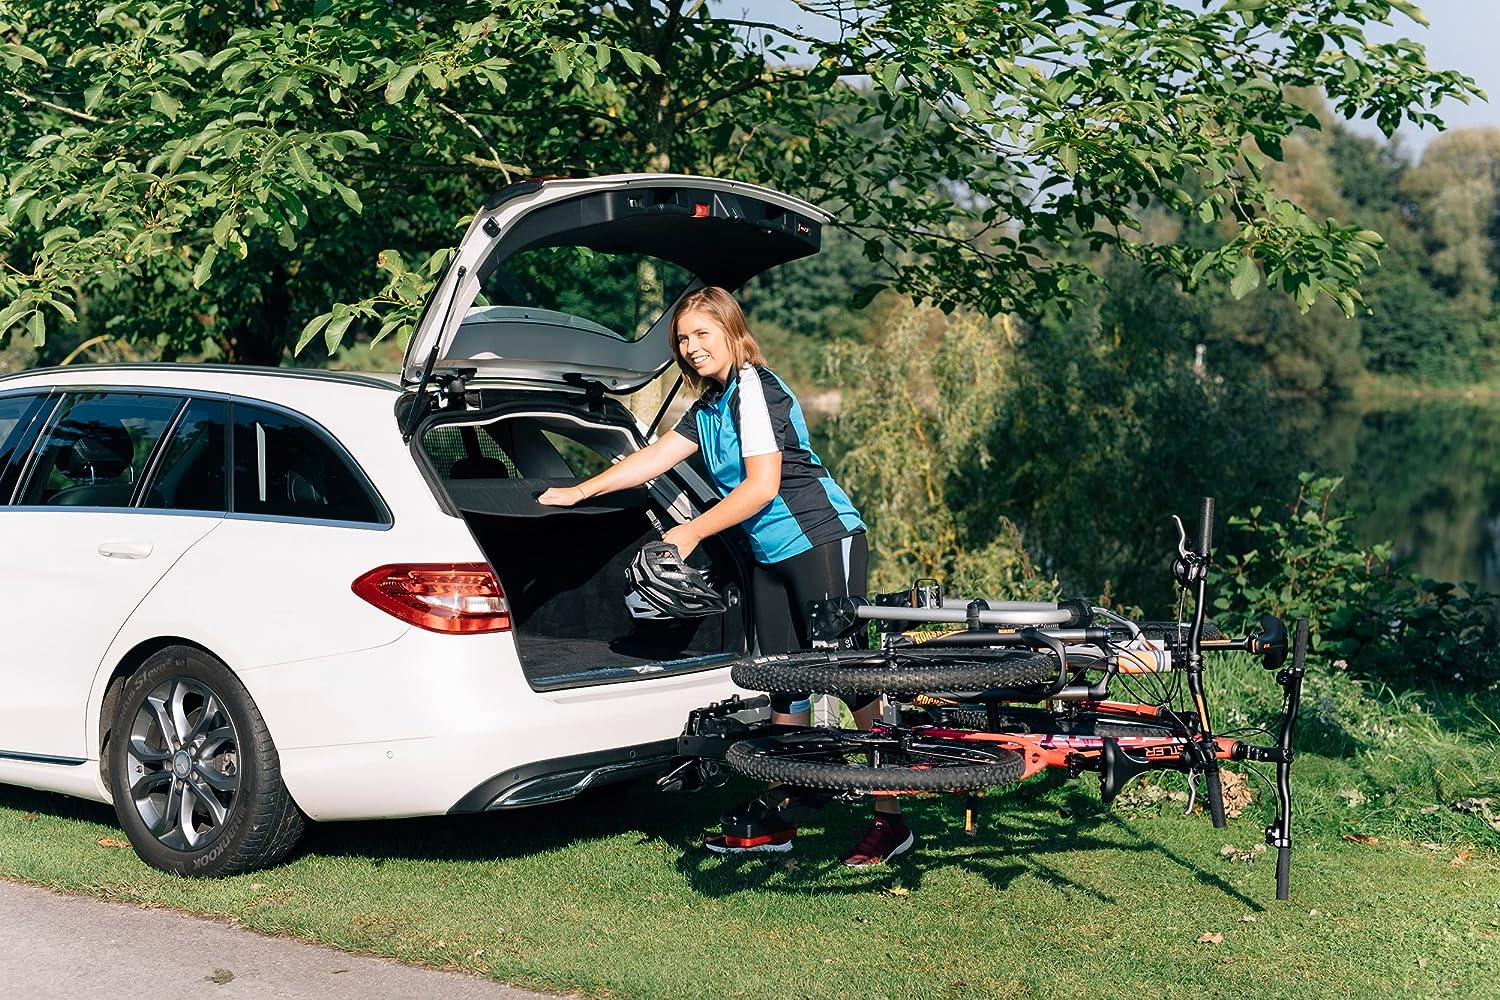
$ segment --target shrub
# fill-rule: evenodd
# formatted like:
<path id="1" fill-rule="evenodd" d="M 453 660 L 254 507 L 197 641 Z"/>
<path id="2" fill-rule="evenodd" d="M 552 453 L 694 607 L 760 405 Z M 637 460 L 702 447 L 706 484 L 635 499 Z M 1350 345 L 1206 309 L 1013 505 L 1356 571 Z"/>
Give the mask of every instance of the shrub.
<path id="1" fill-rule="evenodd" d="M 1496 626 L 1497 595 L 1399 572 L 1392 562 L 1389 542 L 1363 548 L 1349 534 L 1351 514 L 1341 508 L 1335 495 L 1343 480 L 1302 473 L 1297 496 L 1283 516 L 1269 516 L 1262 507 L 1252 507 L 1249 517 L 1230 517 L 1229 526 L 1249 537 L 1243 553 L 1225 560 L 1215 608 L 1222 614 L 1271 612 L 1288 620 L 1305 614 L 1311 621 L 1317 647 L 1326 658 L 1343 662 L 1351 673 L 1401 687 L 1465 684 L 1484 686 L 1500 685 L 1500 630 Z"/>

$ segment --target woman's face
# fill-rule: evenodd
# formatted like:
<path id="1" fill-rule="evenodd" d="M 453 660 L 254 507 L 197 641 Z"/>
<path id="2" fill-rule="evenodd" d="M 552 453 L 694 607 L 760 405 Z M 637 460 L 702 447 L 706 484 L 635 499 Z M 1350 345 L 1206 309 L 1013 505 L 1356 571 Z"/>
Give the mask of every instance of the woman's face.
<path id="1" fill-rule="evenodd" d="M 733 355 L 730 348 L 730 338 L 724 327 L 707 312 L 691 309 L 678 317 L 675 336 L 675 348 L 679 357 L 700 377 L 713 379 L 722 385 L 727 383 L 733 367 Z"/>

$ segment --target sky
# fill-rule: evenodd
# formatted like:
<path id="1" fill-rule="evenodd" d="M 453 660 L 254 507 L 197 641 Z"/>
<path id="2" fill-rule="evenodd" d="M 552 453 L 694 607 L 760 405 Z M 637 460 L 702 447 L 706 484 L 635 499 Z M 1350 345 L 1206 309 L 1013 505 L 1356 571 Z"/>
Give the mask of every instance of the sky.
<path id="1" fill-rule="evenodd" d="M 1438 69 L 1456 69 L 1475 79 L 1493 103 L 1473 101 L 1467 105 L 1451 100 L 1437 110 L 1451 128 L 1500 125 L 1500 61 L 1490 56 L 1496 39 L 1500 37 L 1500 0 L 1415 0 L 1431 24 L 1427 29 L 1397 13 L 1394 26 L 1367 30 L 1373 41 L 1388 41 L 1405 36 L 1426 46 L 1429 64 Z M 726 11 L 745 12 L 754 19 L 786 24 L 806 18 L 789 0 L 715 0 L 714 6 Z M 1419 131 L 1407 125 L 1400 134 L 1405 148 L 1416 157 L 1436 132 L 1430 129 Z M 1355 122 L 1355 129 L 1376 136 L 1379 131 L 1367 123 Z"/>

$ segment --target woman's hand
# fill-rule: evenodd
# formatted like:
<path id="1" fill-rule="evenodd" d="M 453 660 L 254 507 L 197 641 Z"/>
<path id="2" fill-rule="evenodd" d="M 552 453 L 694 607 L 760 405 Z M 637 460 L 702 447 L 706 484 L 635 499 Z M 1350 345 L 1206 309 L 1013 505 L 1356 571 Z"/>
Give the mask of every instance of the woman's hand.
<path id="1" fill-rule="evenodd" d="M 557 487 L 549 488 L 536 498 L 537 503 L 548 506 L 571 507 L 585 500 L 587 496 L 579 486 Z"/>
<path id="2" fill-rule="evenodd" d="M 703 539 L 690 523 L 675 526 L 664 533 L 662 540 L 676 547 L 680 556 L 685 560 Z"/>

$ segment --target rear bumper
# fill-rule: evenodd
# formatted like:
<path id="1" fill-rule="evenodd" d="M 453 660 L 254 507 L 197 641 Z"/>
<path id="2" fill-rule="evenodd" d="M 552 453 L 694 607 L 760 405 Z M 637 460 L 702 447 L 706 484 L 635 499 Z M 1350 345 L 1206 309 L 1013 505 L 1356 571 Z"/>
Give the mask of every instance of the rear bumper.
<path id="1" fill-rule="evenodd" d="M 667 739 L 654 742 L 526 764 L 493 776 L 463 796 L 448 812 L 455 814 L 525 807 L 568 799 L 587 789 L 662 773 L 676 761 L 677 739 Z"/>
<path id="2" fill-rule="evenodd" d="M 265 718 L 280 753 L 283 778 L 299 808 L 318 821 L 394 818 L 515 807 L 568 798 L 585 788 L 649 774 L 676 755 L 675 739 L 692 710 L 735 692 L 728 668 L 649 676 L 630 682 L 546 692 L 533 691 L 524 681 L 510 635 L 443 636 L 415 630 L 381 649 L 243 672 L 242 677 Z"/>

